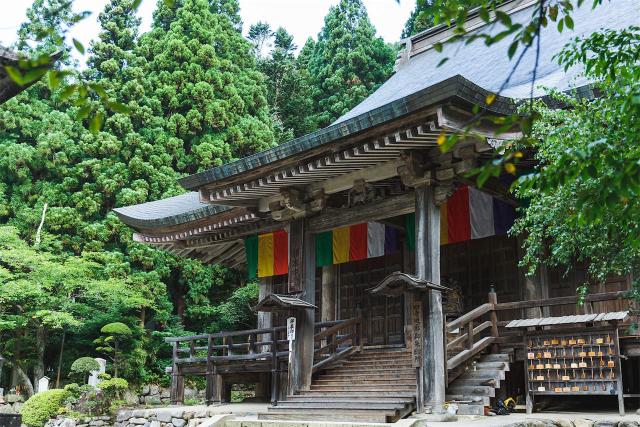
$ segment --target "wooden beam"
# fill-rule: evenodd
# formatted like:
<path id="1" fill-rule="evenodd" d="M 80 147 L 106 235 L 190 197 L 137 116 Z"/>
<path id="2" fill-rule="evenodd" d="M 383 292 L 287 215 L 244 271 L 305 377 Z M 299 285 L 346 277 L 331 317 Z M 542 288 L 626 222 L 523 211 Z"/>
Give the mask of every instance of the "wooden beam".
<path id="1" fill-rule="evenodd" d="M 309 219 L 309 231 L 313 233 L 318 233 L 336 228 L 369 221 L 374 221 L 413 212 L 415 209 L 415 197 L 412 191 L 398 196 L 388 198 L 364 205 L 361 205 L 349 208 L 333 209 L 327 209 L 321 213 Z"/>

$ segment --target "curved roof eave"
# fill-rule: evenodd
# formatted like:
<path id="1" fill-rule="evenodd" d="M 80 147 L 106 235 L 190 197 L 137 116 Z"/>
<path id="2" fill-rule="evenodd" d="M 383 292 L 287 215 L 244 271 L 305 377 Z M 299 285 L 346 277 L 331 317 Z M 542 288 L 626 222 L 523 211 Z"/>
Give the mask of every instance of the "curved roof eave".
<path id="1" fill-rule="evenodd" d="M 155 228 L 175 226 L 213 216 L 230 210 L 232 207 L 201 203 L 199 197 L 199 192 L 190 192 L 181 195 L 135 205 L 128 206 L 112 209 L 124 223 L 135 228 Z"/>
<path id="2" fill-rule="evenodd" d="M 205 185 L 215 182 L 230 179 L 241 174 L 275 162 L 284 160 L 302 152 L 321 146 L 358 133 L 406 115 L 438 104 L 454 98 L 474 104 L 482 105 L 492 113 L 507 114 L 514 112 L 515 101 L 505 97 L 499 97 L 489 106 L 485 105 L 486 96 L 491 93 L 463 77 L 457 75 L 411 94 L 343 121 L 337 122 L 331 125 L 267 150 L 246 157 L 224 165 L 213 168 L 179 179 L 180 185 L 189 190 L 196 190 Z"/>

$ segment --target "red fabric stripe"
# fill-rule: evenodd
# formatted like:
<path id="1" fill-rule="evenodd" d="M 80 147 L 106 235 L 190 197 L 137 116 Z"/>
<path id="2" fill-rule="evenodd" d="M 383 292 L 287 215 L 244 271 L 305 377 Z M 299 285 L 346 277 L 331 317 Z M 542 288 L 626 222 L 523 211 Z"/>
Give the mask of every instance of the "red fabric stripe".
<path id="1" fill-rule="evenodd" d="M 274 257 L 274 275 L 282 275 L 288 273 L 288 233 L 284 230 L 278 230 L 273 233 Z"/>
<path id="2" fill-rule="evenodd" d="M 471 236 L 470 214 L 469 207 L 469 190 L 467 186 L 462 186 L 447 200 L 448 243 L 454 243 L 469 240 Z"/>
<path id="3" fill-rule="evenodd" d="M 367 223 L 353 225 L 349 228 L 350 236 L 349 260 L 352 261 L 362 260 L 367 258 L 367 232 L 368 230 Z"/>

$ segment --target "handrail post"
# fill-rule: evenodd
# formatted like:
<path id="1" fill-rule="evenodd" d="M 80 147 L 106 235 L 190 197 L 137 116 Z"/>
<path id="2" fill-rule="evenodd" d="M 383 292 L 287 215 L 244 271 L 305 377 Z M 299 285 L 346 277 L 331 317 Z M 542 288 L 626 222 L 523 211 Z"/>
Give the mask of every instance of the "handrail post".
<path id="1" fill-rule="evenodd" d="M 253 333 L 248 335 L 248 353 L 251 354 L 255 354 L 255 347 L 257 339 L 257 334 Z"/>
<path id="2" fill-rule="evenodd" d="M 274 327 L 271 331 L 271 355 L 272 363 L 271 394 L 271 402 L 273 406 L 277 406 L 278 401 L 279 387 L 278 357 L 278 338 Z"/>
<path id="3" fill-rule="evenodd" d="M 488 296 L 488 302 L 493 306 L 490 312 L 489 311 L 490 320 L 492 324 L 491 329 L 491 336 L 497 339 L 499 337 L 498 324 L 497 313 L 495 308 L 498 301 L 497 296 L 495 289 L 491 284 L 490 289 Z M 491 347 L 491 353 L 498 353 L 499 349 L 498 344 L 494 343 Z"/>
<path id="4" fill-rule="evenodd" d="M 357 320 L 355 325 L 356 331 L 356 344 L 359 348 L 358 351 L 362 350 L 362 325 L 363 321 L 362 316 L 362 310 L 359 308 L 356 309 Z"/>
<path id="5" fill-rule="evenodd" d="M 471 349 L 473 348 L 474 340 L 473 330 L 474 328 L 474 324 L 473 320 L 472 320 L 467 323 L 467 349 Z"/>

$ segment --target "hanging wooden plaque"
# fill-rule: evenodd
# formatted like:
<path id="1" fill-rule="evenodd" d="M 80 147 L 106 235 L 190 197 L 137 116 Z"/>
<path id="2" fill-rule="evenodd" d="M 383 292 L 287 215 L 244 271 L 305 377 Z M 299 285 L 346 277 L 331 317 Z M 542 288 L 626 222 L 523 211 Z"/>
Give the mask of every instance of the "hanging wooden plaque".
<path id="1" fill-rule="evenodd" d="M 424 329 L 422 307 L 422 301 L 413 301 L 411 308 L 411 318 L 413 327 L 412 342 L 412 366 L 415 368 L 422 367 L 423 359 L 423 345 Z"/>

